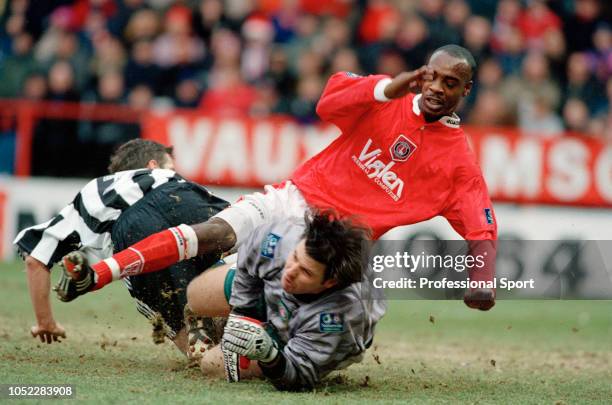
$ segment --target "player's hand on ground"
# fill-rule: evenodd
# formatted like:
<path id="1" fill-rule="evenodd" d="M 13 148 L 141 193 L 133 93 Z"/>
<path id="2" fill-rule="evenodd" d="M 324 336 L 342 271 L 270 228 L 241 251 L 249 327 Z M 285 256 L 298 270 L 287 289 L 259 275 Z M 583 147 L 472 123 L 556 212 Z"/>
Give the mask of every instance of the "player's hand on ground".
<path id="1" fill-rule="evenodd" d="M 464 301 L 467 306 L 474 309 L 478 309 L 484 311 L 491 309 L 495 304 L 495 294 L 494 290 L 490 289 L 471 289 L 465 292 Z"/>
<path id="2" fill-rule="evenodd" d="M 420 68 L 410 72 L 403 72 L 396 76 L 386 87 L 384 91 L 385 96 L 390 99 L 393 99 L 405 96 L 409 93 L 419 93 L 425 80 L 433 80 L 433 70 L 424 65 Z"/>
<path id="3" fill-rule="evenodd" d="M 55 322 L 52 322 L 48 324 L 39 324 L 32 326 L 30 331 L 33 338 L 38 338 L 44 343 L 50 344 L 53 342 L 61 342 L 60 338 L 64 339 L 66 336 L 65 330 L 60 324 Z"/>
<path id="4" fill-rule="evenodd" d="M 255 360 L 265 362 L 269 362 L 274 360 L 278 354 L 278 350 L 274 341 L 266 331 L 262 322 L 255 319 L 230 313 L 227 323 L 225 327 L 222 341 L 223 348 L 246 357 L 251 360 Z"/>

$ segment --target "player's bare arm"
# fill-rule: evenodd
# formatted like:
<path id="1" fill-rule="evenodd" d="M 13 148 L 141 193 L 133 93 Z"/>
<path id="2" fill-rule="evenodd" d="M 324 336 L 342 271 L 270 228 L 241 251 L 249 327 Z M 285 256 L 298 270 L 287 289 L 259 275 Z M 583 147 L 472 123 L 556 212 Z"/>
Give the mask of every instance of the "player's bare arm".
<path id="1" fill-rule="evenodd" d="M 60 342 L 59 338 L 65 338 L 66 336 L 64 328 L 56 322 L 53 316 L 50 301 L 50 272 L 46 265 L 31 256 L 27 256 L 25 260 L 28 287 L 32 303 L 36 318 L 37 324 L 31 327 L 31 335 L 35 338 L 37 337 L 44 343 Z"/>
<path id="2" fill-rule="evenodd" d="M 198 254 L 216 253 L 221 254 L 230 251 L 235 245 L 237 240 L 235 232 L 231 226 L 225 221 L 219 218 L 212 218 L 205 222 L 191 226 L 195 233 L 198 239 Z"/>
<path id="3" fill-rule="evenodd" d="M 482 269 L 470 269 L 470 278 L 475 279 L 479 279 L 489 280 L 494 278 L 495 272 L 496 245 L 494 240 L 472 240 L 470 243 L 470 254 L 484 257 L 485 265 Z M 475 289 L 467 289 L 464 295 L 464 303 L 471 308 L 486 311 L 492 308 L 495 304 L 496 293 L 494 289 L 481 288 Z"/>

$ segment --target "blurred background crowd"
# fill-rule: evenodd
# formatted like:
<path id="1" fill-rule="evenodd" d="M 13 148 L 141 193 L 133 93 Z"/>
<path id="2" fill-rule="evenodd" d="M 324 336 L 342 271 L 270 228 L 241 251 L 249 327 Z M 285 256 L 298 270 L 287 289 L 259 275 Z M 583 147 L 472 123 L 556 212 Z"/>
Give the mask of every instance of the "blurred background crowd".
<path id="1" fill-rule="evenodd" d="M 316 122 L 315 105 L 330 74 L 343 70 L 360 74 L 383 73 L 391 76 L 423 65 L 433 48 L 455 42 L 471 50 L 479 66 L 473 91 L 462 105 L 459 114 L 468 124 L 516 126 L 530 136 L 558 136 L 565 130 L 612 141 L 612 2 L 604 0 L 201 0 L 82 0 L 70 1 L 0 0 L 2 27 L 0 39 L 0 97 L 124 104 L 139 110 L 158 106 L 192 108 L 219 116 L 264 117 L 271 114 L 289 114 L 302 123 Z M 138 135 L 138 127 L 128 128 L 115 123 L 63 123 L 57 131 L 71 134 L 80 144 L 113 145 Z M 38 141 L 38 149 L 47 150 L 50 146 Z"/>

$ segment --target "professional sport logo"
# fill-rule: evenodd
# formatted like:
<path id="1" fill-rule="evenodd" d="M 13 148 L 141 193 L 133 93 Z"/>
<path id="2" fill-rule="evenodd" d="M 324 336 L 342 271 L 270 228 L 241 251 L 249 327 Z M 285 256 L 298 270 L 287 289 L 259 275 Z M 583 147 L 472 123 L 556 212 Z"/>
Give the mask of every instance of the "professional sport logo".
<path id="1" fill-rule="evenodd" d="M 359 156 L 353 154 L 352 159 L 362 171 L 390 196 L 394 201 L 398 201 L 402 195 L 404 184 L 403 180 L 391 169 L 396 163 L 395 161 L 386 162 L 381 159 L 382 149 L 373 147 L 373 141 L 369 138 Z"/>
<path id="2" fill-rule="evenodd" d="M 390 152 L 393 160 L 396 161 L 403 162 L 407 160 L 417 148 L 415 144 L 402 134 L 401 133 L 390 148 Z"/>

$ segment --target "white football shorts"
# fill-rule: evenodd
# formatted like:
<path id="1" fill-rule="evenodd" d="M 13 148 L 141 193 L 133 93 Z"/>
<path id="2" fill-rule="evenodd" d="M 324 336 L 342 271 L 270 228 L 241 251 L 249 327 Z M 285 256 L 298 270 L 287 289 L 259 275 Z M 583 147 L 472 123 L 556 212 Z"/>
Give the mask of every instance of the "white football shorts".
<path id="1" fill-rule="evenodd" d="M 302 195 L 298 188 L 289 181 L 287 181 L 279 185 L 275 186 L 268 185 L 264 187 L 264 193 L 257 192 L 243 196 L 235 203 L 215 216 L 214 217 L 223 219 L 232 227 L 235 232 L 237 239 L 237 245 L 240 245 L 250 234 L 255 228 L 263 224 L 291 218 L 302 219 L 308 209 L 308 205 Z"/>

